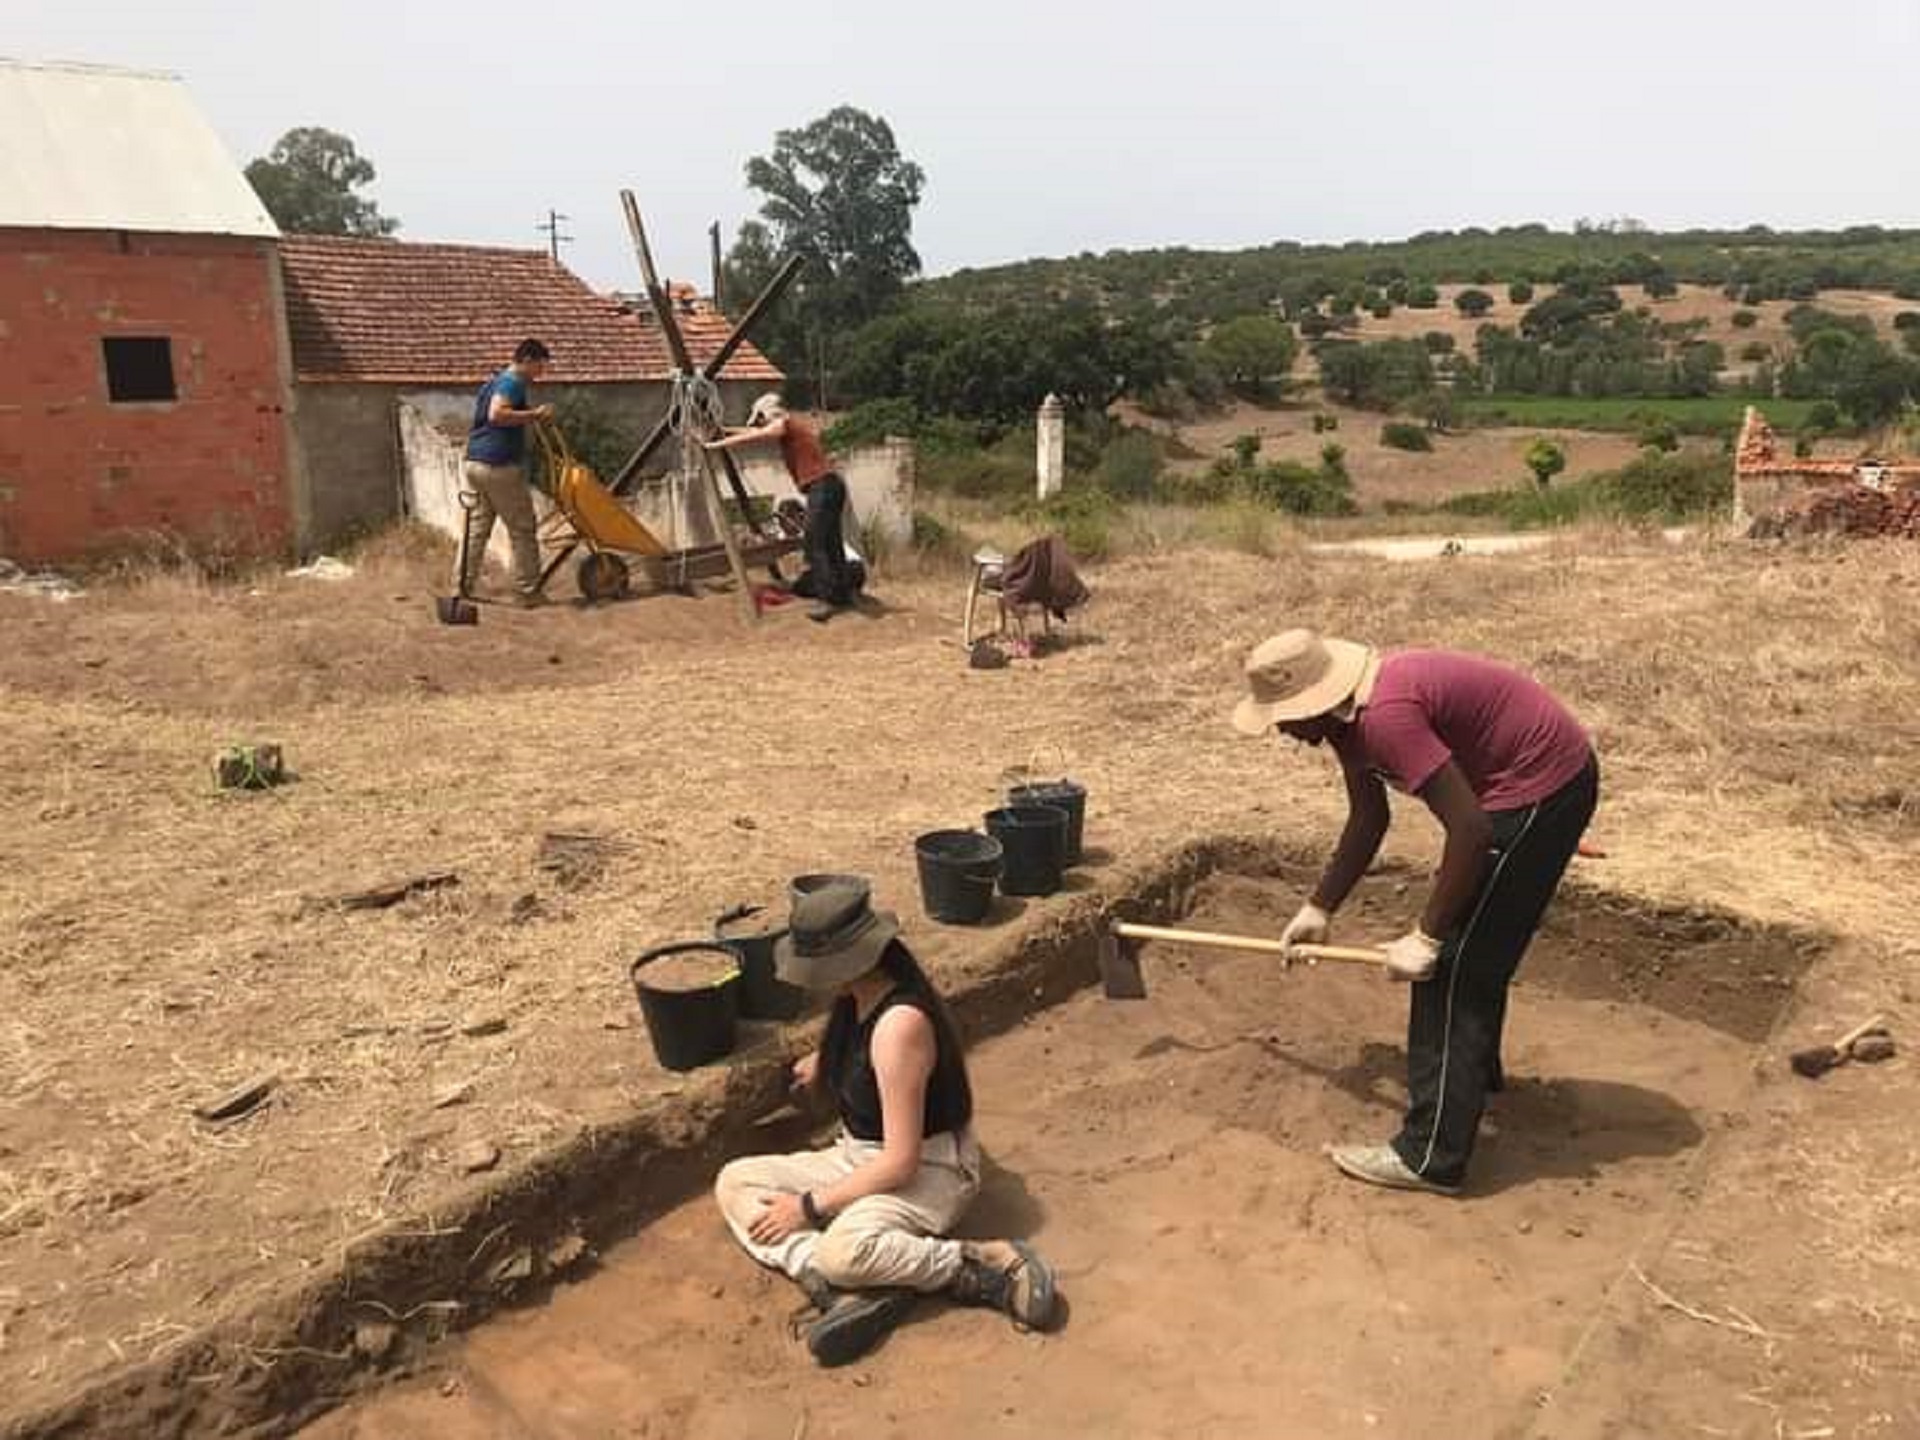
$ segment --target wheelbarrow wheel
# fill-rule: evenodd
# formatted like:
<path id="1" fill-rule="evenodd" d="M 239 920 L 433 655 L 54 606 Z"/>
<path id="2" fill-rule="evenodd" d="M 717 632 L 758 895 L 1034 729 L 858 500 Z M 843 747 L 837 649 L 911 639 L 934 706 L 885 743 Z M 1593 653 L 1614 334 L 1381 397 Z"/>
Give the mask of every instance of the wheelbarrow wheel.
<path id="1" fill-rule="evenodd" d="M 599 603 L 623 598 L 629 592 L 630 570 L 625 561 L 613 554 L 602 552 L 587 555 L 580 563 L 577 573 L 577 585 L 582 595 L 591 602 Z"/>

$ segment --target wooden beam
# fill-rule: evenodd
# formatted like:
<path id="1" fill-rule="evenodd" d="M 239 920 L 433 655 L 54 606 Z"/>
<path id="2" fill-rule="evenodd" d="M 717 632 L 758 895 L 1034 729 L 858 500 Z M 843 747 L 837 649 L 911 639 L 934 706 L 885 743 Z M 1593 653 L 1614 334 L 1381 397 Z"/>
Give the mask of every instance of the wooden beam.
<path id="1" fill-rule="evenodd" d="M 728 523 L 712 453 L 702 450 L 704 486 L 711 515 L 720 535 L 735 582 L 744 619 L 750 624 L 758 623 L 759 611 L 740 547 L 732 525 Z"/>
<path id="2" fill-rule="evenodd" d="M 804 265 L 802 258 L 794 255 L 778 271 L 732 329 L 727 339 L 702 368 L 703 377 L 716 381 L 767 310 L 781 298 Z M 652 430 L 610 483 L 610 488 L 617 494 L 628 494 L 637 482 L 641 470 L 668 435 L 668 423 L 663 419 Z"/>

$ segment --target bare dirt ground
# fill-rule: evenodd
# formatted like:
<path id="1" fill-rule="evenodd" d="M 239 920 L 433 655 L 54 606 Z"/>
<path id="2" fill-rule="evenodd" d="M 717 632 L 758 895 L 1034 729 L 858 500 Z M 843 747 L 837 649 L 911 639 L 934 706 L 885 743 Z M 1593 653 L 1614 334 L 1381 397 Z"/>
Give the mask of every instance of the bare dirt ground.
<path id="1" fill-rule="evenodd" d="M 727 903 L 777 897 L 788 875 L 830 867 L 872 872 L 885 896 L 912 909 L 911 835 L 976 817 L 1005 771 L 1056 745 L 1096 795 L 1100 845 L 1125 858 L 1202 831 L 1265 829 L 1323 842 L 1338 798 L 1322 757 L 1236 740 L 1221 721 L 1246 644 L 1296 618 L 1382 641 L 1475 647 L 1531 666 L 1595 727 L 1609 776 L 1597 834 L 1614 855 L 1591 878 L 1638 903 L 1704 904 L 1834 934 L 1842 948 L 1805 981 L 1803 1005 L 1765 1059 L 1879 1006 L 1909 1016 L 1915 944 L 1909 890 L 1920 766 L 1920 563 L 1911 550 L 1775 551 L 1707 542 L 1679 549 L 1614 536 L 1545 554 L 1414 567 L 1180 551 L 1105 568 L 1079 645 L 1003 672 L 968 673 L 952 643 L 962 581 L 940 573 L 885 583 L 886 612 L 819 629 L 787 613 L 742 636 L 725 600 L 656 599 L 594 612 L 489 613 L 477 630 L 441 630 L 427 612 L 440 558 L 391 552 L 339 587 L 277 578 L 215 590 L 168 581 L 61 605 L 0 595 L 0 817 L 0 1396 L 14 1417 L 301 1281 L 386 1226 L 420 1224 L 469 1180 L 455 1161 L 469 1139 L 499 1146 L 502 1172 L 683 1083 L 654 1067 L 625 986 L 625 962 L 645 944 L 699 933 Z M 1912 1067 L 1904 1057 L 1880 1069 L 1761 1089 L 1644 1264 L 1654 1283 L 1715 1317 L 1756 1316 L 1765 1337 L 1665 1308 L 1620 1273 L 1568 1363 L 1609 1387 L 1563 1434 L 1772 1434 L 1775 1417 L 1852 1436 L 1912 1433 L 1881 1380 L 1920 1356 Z M 264 796 L 217 796 L 204 769 L 214 745 L 243 737 L 283 741 L 300 781 Z M 445 867 L 460 884 L 371 915 L 310 908 L 305 900 Z M 541 836 L 558 829 L 603 833 L 619 845 L 601 873 L 567 883 L 539 866 Z M 224 1129 L 193 1120 L 192 1106 L 262 1070 L 281 1077 L 270 1104 Z M 1063 1259 L 1112 1244 L 1086 1214 L 1046 1232 Z M 964 971 L 982 941 L 946 932 L 926 944 L 942 973 Z M 1395 835 L 1400 855 L 1425 855 L 1429 828 L 1414 820 Z M 1303 1137 L 1365 1112 L 1299 1111 Z M 1140 1307 L 1107 1323 L 1164 1343 Z M 1220 1168 L 1248 1141 L 1217 1135 L 1202 1150 Z M 1209 1224 L 1198 1207 L 1170 1216 L 1191 1237 Z M 976 1330 L 981 1353 L 1006 1358 L 1007 1337 Z M 1080 1205 L 1076 1187 L 1047 1185 L 1048 1205 Z M 230 1366 L 272 1366 L 268 1339 Z M 1010 1151 L 1009 1170 L 1032 1164 L 1037 1139 Z M 1713 1077 L 1687 1104 L 1723 1106 Z M 1075 1328 L 1033 1355 L 1072 1353 Z"/>
<path id="2" fill-rule="evenodd" d="M 1405 991 L 1371 972 L 1280 969 L 1259 959 L 1146 948 L 1152 998 L 1136 1005 L 1084 995 L 980 1050 L 973 1065 L 992 1177 L 967 1231 L 1029 1233 L 1062 1273 L 1072 1318 L 1055 1336 L 1016 1338 L 999 1319 L 925 1303 L 914 1322 L 852 1375 L 818 1373 L 781 1325 L 796 1293 L 739 1255 L 703 1196 L 606 1257 L 603 1272 L 546 1306 L 484 1329 L 448 1356 L 446 1370 L 314 1426 L 310 1440 L 657 1435 L 699 1440 L 806 1433 L 815 1437 L 1030 1435 L 1416 1437 L 1523 1433 L 1623 1270 L 1682 1199 L 1704 1148 L 1755 1084 L 1750 1056 L 1807 958 L 1779 937 L 1566 907 L 1534 954 L 1514 1008 L 1513 1085 L 1495 1105 L 1470 1206 L 1357 1191 L 1318 1154 L 1325 1143 L 1390 1134 L 1405 1098 L 1398 1038 Z M 1205 928 L 1269 934 L 1283 924 L 1309 871 L 1268 878 L 1217 877 L 1204 884 L 1191 919 Z M 1403 920 L 1409 881 L 1376 881 L 1347 915 L 1355 933 L 1388 935 Z"/>

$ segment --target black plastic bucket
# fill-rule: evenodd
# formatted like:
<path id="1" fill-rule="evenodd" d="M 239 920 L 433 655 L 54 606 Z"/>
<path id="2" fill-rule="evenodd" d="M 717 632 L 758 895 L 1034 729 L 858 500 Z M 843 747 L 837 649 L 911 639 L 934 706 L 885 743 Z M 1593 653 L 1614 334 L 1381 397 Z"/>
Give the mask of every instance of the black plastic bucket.
<path id="1" fill-rule="evenodd" d="M 806 992 L 777 979 L 774 947 L 787 934 L 786 928 L 768 920 L 763 906 L 741 906 L 722 915 L 715 920 L 714 939 L 735 953 L 741 970 L 739 1013 L 742 1019 L 783 1021 L 796 1018 L 804 1007 Z"/>
<path id="2" fill-rule="evenodd" d="M 733 949 L 713 941 L 689 941 L 649 949 L 632 963 L 630 974 L 656 1056 L 664 1068 L 675 1071 L 688 1071 L 722 1058 L 733 1049 L 741 986 L 739 963 Z M 725 958 L 728 969 L 724 978 L 690 989 L 659 988 L 648 983 L 644 967 L 669 958 L 702 953 Z"/>
<path id="3" fill-rule="evenodd" d="M 1003 867 L 1004 849 L 999 839 L 972 830 L 942 830 L 919 836 L 915 847 L 924 910 L 931 920 L 946 924 L 973 925 L 985 920 Z"/>
<path id="4" fill-rule="evenodd" d="M 1012 806 L 1037 805 L 1052 806 L 1063 810 L 1068 817 L 1065 841 L 1064 864 L 1069 867 L 1079 864 L 1082 858 L 1087 791 L 1084 786 L 1070 779 L 1063 778 L 1055 781 L 1035 782 L 1011 786 L 1008 792 L 1008 803 Z"/>
<path id="5" fill-rule="evenodd" d="M 828 873 L 796 875 L 789 883 L 790 899 L 796 902 L 804 896 L 834 883 L 842 883 L 865 887 L 869 883 L 866 877 L 857 875 Z"/>
<path id="6" fill-rule="evenodd" d="M 1051 805 L 1017 805 L 991 811 L 984 816 L 987 832 L 1001 843 L 1005 855 L 999 889 L 1008 896 L 1048 896 L 1058 891 L 1062 883 L 1067 822 L 1066 811 Z"/>

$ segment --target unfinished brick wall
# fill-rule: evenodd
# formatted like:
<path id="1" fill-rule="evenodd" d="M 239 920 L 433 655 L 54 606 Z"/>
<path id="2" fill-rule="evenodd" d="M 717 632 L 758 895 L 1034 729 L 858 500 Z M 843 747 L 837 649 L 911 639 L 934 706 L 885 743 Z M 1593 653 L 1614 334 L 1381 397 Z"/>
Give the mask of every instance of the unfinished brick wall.
<path id="1" fill-rule="evenodd" d="M 0 555 L 28 562 L 68 561 L 162 533 L 198 546 L 255 554 L 287 551 L 294 536 L 280 327 L 271 242 L 236 238 L 0 229 L 0 336 L 8 362 L 0 376 Z M 177 398 L 169 402 L 111 402 L 101 340 L 107 336 L 169 337 Z"/>
<path id="2" fill-rule="evenodd" d="M 1757 408 L 1748 407 L 1735 451 L 1735 519 L 1751 524 L 1753 534 L 1767 536 L 1819 533 L 1910 538 L 1920 536 L 1920 464 L 1801 459 L 1784 450 L 1776 433 Z"/>

